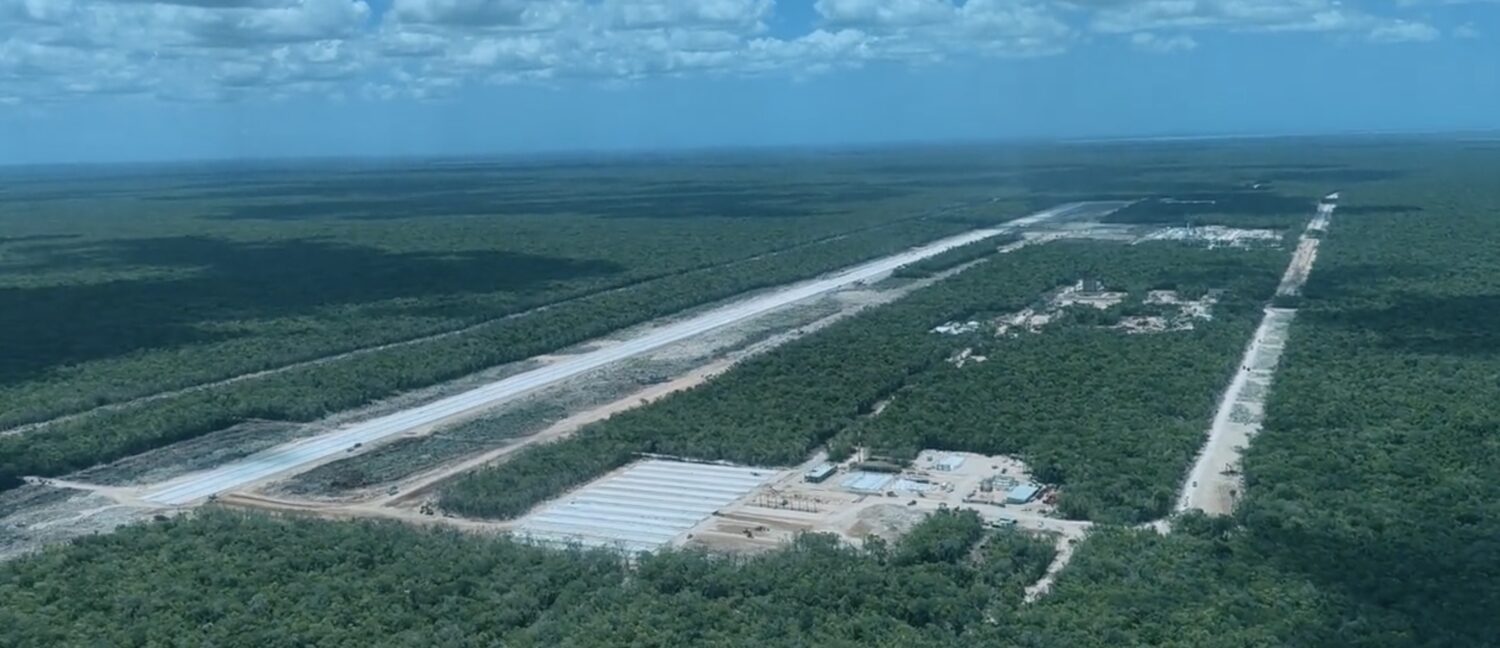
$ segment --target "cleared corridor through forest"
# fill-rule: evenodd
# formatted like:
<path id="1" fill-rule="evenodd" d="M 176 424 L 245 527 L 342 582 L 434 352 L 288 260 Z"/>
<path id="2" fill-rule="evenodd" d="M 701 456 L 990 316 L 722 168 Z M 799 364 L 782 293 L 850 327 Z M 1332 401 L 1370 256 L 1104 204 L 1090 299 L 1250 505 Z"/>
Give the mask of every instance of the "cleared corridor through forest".
<path id="1" fill-rule="evenodd" d="M 1211 515 L 1230 515 L 1237 499 L 1243 495 L 1243 482 L 1239 465 L 1242 451 L 1260 429 L 1264 414 L 1264 403 L 1296 313 L 1296 309 L 1267 307 L 1263 318 L 1252 337 L 1229 385 L 1222 396 L 1206 441 L 1180 488 L 1174 513 L 1197 509 Z M 1317 213 L 1303 231 L 1276 296 L 1297 296 L 1309 276 L 1316 258 L 1320 236 L 1326 232 L 1337 204 L 1338 194 L 1331 194 L 1319 202 Z M 1064 535 L 1058 537 L 1057 554 L 1042 578 L 1025 589 L 1025 601 L 1031 603 L 1045 596 L 1073 556 L 1080 538 Z M 1140 525 L 1164 533 L 1171 531 L 1171 518 L 1167 517 Z"/>
<path id="2" fill-rule="evenodd" d="M 1036 213 L 998 227 L 981 229 L 944 239 L 810 281 L 802 282 L 705 312 L 685 320 L 654 328 L 622 343 L 583 354 L 421 406 L 365 421 L 322 435 L 291 442 L 212 469 L 190 474 L 147 489 L 145 500 L 171 506 L 184 505 L 337 455 L 355 446 L 373 444 L 440 421 L 490 407 L 538 389 L 687 338 L 742 321 L 855 284 L 881 279 L 900 267 L 970 243 L 984 240 L 1053 218 L 1072 216 L 1095 209 L 1112 210 L 1117 203 L 1070 203 Z"/>
<path id="3" fill-rule="evenodd" d="M 1264 405 L 1296 313 L 1295 309 L 1270 307 L 1253 337 L 1229 386 L 1222 397 L 1206 442 L 1183 484 L 1175 510 L 1179 512 L 1196 509 L 1212 515 L 1228 515 L 1244 492 L 1240 464 L 1242 451 L 1260 430 L 1264 415 Z M 1316 260 L 1320 237 L 1329 227 L 1339 194 L 1331 194 L 1319 203 L 1317 213 L 1304 230 L 1277 293 L 1281 297 L 1299 296 Z"/>

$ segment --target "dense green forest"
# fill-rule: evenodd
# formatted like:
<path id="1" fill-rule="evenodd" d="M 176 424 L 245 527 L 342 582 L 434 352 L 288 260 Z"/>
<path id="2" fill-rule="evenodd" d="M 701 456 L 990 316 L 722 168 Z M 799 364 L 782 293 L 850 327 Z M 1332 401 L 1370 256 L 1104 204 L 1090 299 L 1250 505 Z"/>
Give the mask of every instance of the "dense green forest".
<path id="1" fill-rule="evenodd" d="M 874 454 L 908 460 L 925 448 L 1017 455 L 1028 463 L 1036 480 L 1061 486 L 1060 512 L 1070 518 L 1139 523 L 1165 515 L 1212 419 L 1217 402 L 1262 314 L 1261 307 L 1274 291 L 1286 262 L 1285 251 L 1210 250 L 1169 244 L 1118 245 L 1088 244 L 1059 247 L 1061 253 L 1088 260 L 1078 276 L 1098 279 L 1108 287 L 1131 292 L 1126 302 L 1107 311 L 1077 306 L 1040 334 L 998 339 L 983 333 L 960 341 L 988 360 L 955 368 L 945 365 L 910 379 L 878 417 L 863 419 L 833 439 L 834 455 L 843 456 L 854 446 L 864 446 Z M 1197 321 L 1193 330 L 1133 336 L 1102 328 L 1123 314 L 1141 313 L 1157 307 L 1140 303 L 1148 290 L 1171 289 L 1191 300 L 1222 289 L 1212 322 Z"/>
<path id="2" fill-rule="evenodd" d="M 1404 642 L 1369 642 L 1379 636 L 1338 617 L 1343 600 L 1335 593 L 1321 591 L 1306 579 L 1287 574 L 1266 563 L 1265 556 L 1239 542 L 1233 518 L 1208 518 L 1194 512 L 1175 522 L 1173 533 L 1164 536 L 1148 529 L 1098 528 L 1083 542 L 1047 597 L 1024 609 L 1013 626 L 996 628 L 991 645 L 1033 648 L 1069 647 L 1156 646 L 1179 648 L 1230 648 L 1270 646 L 1350 646 L 1361 645 L 1406 646 Z"/>
<path id="3" fill-rule="evenodd" d="M 1286 259 L 1286 251 L 1207 250 L 1168 242 L 1132 246 L 1095 242 L 1058 242 L 1002 255 L 890 305 L 875 309 L 744 363 L 710 383 L 587 427 L 569 440 L 528 449 L 507 462 L 461 477 L 444 490 L 442 506 L 465 515 L 509 517 L 627 461 L 638 451 L 764 465 L 792 465 L 858 419 L 879 400 L 897 395 L 889 413 L 853 430 L 878 449 L 909 457 L 922 447 L 1016 453 L 1031 461 L 1043 480 L 1065 486 L 1063 509 L 1074 516 L 1133 522 L 1162 515 L 1211 418 L 1214 405 L 1279 278 Z M 998 315 L 1032 305 L 1044 292 L 1090 277 L 1132 292 L 1133 299 L 1105 316 L 1137 311 L 1148 289 L 1175 289 L 1192 298 L 1214 289 L 1226 290 L 1214 320 L 1191 331 L 1158 336 L 1129 336 L 1082 321 L 1019 339 L 994 339 L 990 332 L 950 337 L 929 332 L 941 322 Z M 941 361 L 966 346 L 991 356 L 991 361 L 958 370 Z"/>
<path id="4" fill-rule="evenodd" d="M 102 169 L 0 178 L 0 331 L 13 341 L 0 356 L 0 426 L 10 426 L 166 390 L 458 328 L 570 299 L 855 237 L 846 244 L 870 246 L 866 256 L 1017 214 L 1016 204 L 993 201 L 994 188 L 937 182 L 878 188 L 837 160 L 699 160 L 692 164 L 621 160 L 588 166 L 412 163 L 387 167 L 340 166 L 160 169 Z"/>
<path id="5" fill-rule="evenodd" d="M 935 225 L 924 221 L 895 226 L 706 271 L 679 274 L 623 290 L 611 291 L 541 309 L 524 317 L 498 320 L 456 336 L 443 337 L 330 363 L 314 365 L 58 422 L 42 431 L 0 438 L 0 475 L 57 475 L 215 431 L 248 419 L 308 421 L 408 389 L 421 387 L 507 362 L 517 361 L 591 339 L 633 324 L 753 290 L 778 285 L 904 248 L 912 239 L 930 233 Z"/>
<path id="6" fill-rule="evenodd" d="M 943 149 L 760 154 L 532 162 L 438 160 L 393 164 L 170 166 L 4 174 L 0 185 L 0 333 L 12 342 L 0 350 L 0 429 L 358 349 L 377 350 L 48 425 L 47 434 L 0 441 L 0 483 L 19 473 L 53 475 L 215 431 L 245 420 L 306 421 L 399 392 L 568 345 L 645 319 L 820 272 L 936 237 L 1072 200 L 1111 195 L 1137 197 L 1164 190 L 1231 191 L 1262 171 L 1208 163 L 1223 157 L 1219 150 L 1089 149 L 956 147 Z M 904 272 L 925 273 L 983 252 L 974 246 Z M 388 349 L 377 347 L 451 331 L 459 334 Z"/>
<path id="7" fill-rule="evenodd" d="M 1493 152 L 1462 151 L 1418 160 L 1429 168 L 1420 180 L 1384 183 L 1348 193 L 1309 283 L 1269 407 L 1266 429 L 1249 451 L 1245 466 L 1249 497 L 1240 511 L 1249 543 L 1281 569 L 1347 595 L 1370 623 L 1388 623 L 1415 644 L 1434 646 L 1492 645 L 1500 630 L 1500 482 L 1500 330 L 1495 324 L 1500 314 L 1500 194 Z"/>
<path id="8" fill-rule="evenodd" d="M 521 646 L 856 645 L 942 645 L 985 624 L 985 619 L 1014 616 L 1024 586 L 1039 577 L 1053 556 L 1050 541 L 1015 531 L 984 531 L 973 512 L 937 514 L 895 545 L 877 541 L 852 549 L 830 536 L 807 535 L 783 550 L 748 559 L 679 551 L 644 556 L 633 566 L 610 553 L 544 549 L 450 532 L 421 531 L 391 523 L 334 523 L 209 511 L 194 518 L 133 527 L 0 567 L 0 621 L 6 646 L 106 645 L 329 646 Z"/>
<path id="9" fill-rule="evenodd" d="M 96 239 L 0 244 L 0 296 L 7 312 L 29 315 L 3 321 L 7 333 L 26 344 L 7 350 L 0 368 L 0 425 L 13 425 L 114 401 L 462 327 L 544 305 L 697 270 L 704 271 L 763 255 L 827 243 L 831 237 L 867 234 L 872 245 L 882 241 L 870 232 L 904 221 L 875 208 L 864 214 L 806 218 L 799 228 L 751 227 L 738 218 L 717 229 L 693 222 L 661 228 L 637 221 L 568 216 L 488 218 L 414 218 L 407 222 L 312 226 L 279 223 L 272 227 L 184 218 L 139 219 L 102 208 L 96 219 L 62 219 L 56 226 L 91 232 Z M 120 222 L 154 224 L 150 239 L 135 231 L 114 232 Z M 936 235 L 930 227 L 906 229 L 904 244 Z M 87 306 L 98 318 L 69 318 L 70 312 Z M 110 327 L 105 336 L 87 327 Z"/>
<path id="10" fill-rule="evenodd" d="M 1179 153 L 1183 166 L 1217 158 L 1253 177 L 1342 187 L 1346 192 L 1303 298 L 1269 402 L 1266 428 L 1247 450 L 1247 497 L 1232 517 L 1182 516 L 1168 533 L 1096 525 L 1045 599 L 1018 606 L 1020 586 L 1033 581 L 1052 556 L 1051 546 L 1019 533 L 985 534 L 963 513 L 933 518 L 900 542 L 851 549 L 822 536 L 806 536 L 785 550 L 750 559 L 667 552 L 629 567 L 613 555 L 528 548 L 502 540 L 374 523 L 332 523 L 211 511 L 89 538 L 0 566 L 0 643 L 7 645 L 239 645 L 792 646 L 1245 647 L 1250 646 L 1485 647 L 1500 637 L 1500 444 L 1500 330 L 1493 325 L 1500 313 L 1500 186 L 1493 181 L 1500 154 L 1494 146 L 1361 140 L 1345 148 L 1271 143 L 1148 148 L 1152 157 Z M 1079 271 L 1062 258 L 1032 286 L 977 279 L 1013 263 L 1038 263 L 1047 246 L 998 257 L 942 284 L 987 290 L 977 311 L 972 297 L 927 291 L 805 339 L 688 394 L 639 411 L 741 413 L 733 422 L 761 435 L 718 440 L 722 429 L 665 433 L 672 444 L 769 456 L 847 427 L 870 404 L 911 384 L 890 407 L 916 396 L 941 373 L 966 375 L 941 361 L 963 339 L 915 333 L 939 320 L 1010 308 Z M 839 354 L 807 370 L 821 373 L 768 394 L 757 410 L 726 386 L 775 369 L 776 357 L 818 358 L 817 350 Z M 521 498 L 530 501 L 561 488 L 542 462 L 520 462 L 530 473 L 491 471 L 463 484 L 495 514 L 506 511 L 483 485 L 539 485 Z M 875 348 L 877 363 L 847 362 L 875 322 L 905 330 L 903 349 Z M 1119 190 L 1109 184 L 1049 175 L 1054 197 Z M 875 380 L 875 385 L 823 405 L 822 379 Z M 558 470 L 590 472 L 579 456 L 554 449 Z M 623 436 L 586 434 L 578 442 L 635 447 Z M 891 173 L 909 174 L 934 160 L 915 157 Z M 1204 285 L 1240 275 L 1241 268 L 1224 266 Z M 795 429 L 750 416 L 797 421 Z M 1082 334 L 1075 325 L 1053 337 Z M 911 303 L 926 310 L 901 316 Z M 1142 246 L 1151 255 L 1170 246 Z"/>
<path id="11" fill-rule="evenodd" d="M 1181 226 L 1219 225 L 1233 227 L 1287 229 L 1299 224 L 1298 216 L 1314 211 L 1315 203 L 1314 196 L 1291 196 L 1279 194 L 1269 189 L 1239 188 L 1233 191 L 1193 192 L 1147 198 L 1134 203 L 1106 217 L 1105 222 L 1128 224 L 1159 224 Z"/>
<path id="12" fill-rule="evenodd" d="M 1096 532 L 1086 541 L 1050 596 L 1026 615 L 1047 624 L 1021 645 L 1321 646 L 1437 647 L 1494 646 L 1500 631 L 1500 493 L 1500 409 L 1500 332 L 1492 324 L 1500 313 L 1500 257 L 1492 252 L 1500 233 L 1500 186 L 1492 182 L 1500 150 L 1413 147 L 1405 152 L 1423 171 L 1346 191 L 1310 280 L 1271 394 L 1265 428 L 1249 448 L 1245 459 L 1246 498 L 1231 519 L 1186 518 L 1167 539 L 1145 531 Z"/>

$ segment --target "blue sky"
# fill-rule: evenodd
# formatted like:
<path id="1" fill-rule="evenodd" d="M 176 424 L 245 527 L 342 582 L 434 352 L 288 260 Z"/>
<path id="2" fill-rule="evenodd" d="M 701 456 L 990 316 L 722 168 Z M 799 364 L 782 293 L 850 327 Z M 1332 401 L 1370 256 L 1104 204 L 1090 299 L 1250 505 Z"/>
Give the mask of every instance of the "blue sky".
<path id="1" fill-rule="evenodd" d="M 0 163 L 302 156 L 488 154 L 561 150 L 808 145 L 901 141 L 1180 135 L 1475 130 L 1500 129 L 1500 0 L 760 0 L 0 0 Z"/>

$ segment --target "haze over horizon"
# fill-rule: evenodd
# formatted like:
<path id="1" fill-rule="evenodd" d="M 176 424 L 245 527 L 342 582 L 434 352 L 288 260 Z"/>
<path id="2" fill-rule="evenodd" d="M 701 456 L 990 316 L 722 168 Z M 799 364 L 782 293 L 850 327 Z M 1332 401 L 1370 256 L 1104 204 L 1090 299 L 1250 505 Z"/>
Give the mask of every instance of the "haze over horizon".
<path id="1" fill-rule="evenodd" d="M 811 146 L 962 140 L 1484 130 L 1500 128 L 1499 3 L 1490 1 L 1166 0 L 386 0 L 58 0 L 0 0 L 0 164 L 266 157 L 453 155 L 757 146 Z"/>

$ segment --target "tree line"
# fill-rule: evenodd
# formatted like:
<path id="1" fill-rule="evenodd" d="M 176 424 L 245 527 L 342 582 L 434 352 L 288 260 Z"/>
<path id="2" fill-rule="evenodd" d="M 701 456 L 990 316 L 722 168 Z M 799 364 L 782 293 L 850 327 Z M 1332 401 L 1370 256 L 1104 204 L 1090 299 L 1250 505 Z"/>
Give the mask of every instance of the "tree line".
<path id="1" fill-rule="evenodd" d="M 631 182 L 548 170 L 525 188 L 528 207 L 502 216 L 482 193 L 506 190 L 477 169 L 448 169 L 439 175 L 347 177 L 327 168 L 299 169 L 296 182 L 261 182 L 231 174 L 204 185 L 178 187 L 185 177 L 132 178 L 102 191 L 103 178 L 69 178 L 55 193 L 70 200 L 29 202 L 27 190 L 6 196 L 0 230 L 36 234 L 0 238 L 0 312 L 25 315 L 0 319 L 0 332 L 13 343 L 0 351 L 0 429 L 53 418 L 102 405 L 386 343 L 407 340 L 679 273 L 694 272 L 905 224 L 906 245 L 966 227 L 962 219 L 990 225 L 1012 208 L 1008 203 L 969 203 L 952 187 L 864 192 L 864 180 L 786 182 L 781 164 L 739 168 L 723 182 L 706 182 L 718 169 L 681 169 L 685 182 L 631 176 Z M 739 195 L 749 204 L 801 200 L 800 214 L 794 218 L 731 218 L 709 195 Z M 652 205 L 626 217 L 606 218 L 562 209 L 569 202 L 622 210 L 621 192 L 650 194 Z M 304 206 L 316 211 L 338 204 L 348 211 L 303 218 L 278 216 Z M 475 185 L 480 191 L 438 192 L 433 184 Z M 214 217 L 225 212 L 261 211 L 265 217 Z M 679 210 L 702 212 L 693 218 L 668 218 Z"/>
<path id="2" fill-rule="evenodd" d="M 1394 146 L 1365 142 L 1348 149 L 1281 142 L 1266 144 L 1317 169 L 1324 160 L 1423 165 L 1411 178 L 1361 190 L 1367 210 L 1335 221 L 1311 278 L 1271 395 L 1265 429 L 1247 449 L 1247 498 L 1232 517 L 1179 516 L 1170 533 L 1096 525 L 1047 597 L 1025 607 L 1014 603 L 1054 556 L 1050 542 L 1016 532 L 976 533 L 976 520 L 957 512 L 931 518 L 899 541 L 852 548 L 826 536 L 804 536 L 785 549 L 757 557 L 725 557 L 680 551 L 645 557 L 633 567 L 613 555 L 575 550 L 544 550 L 497 539 L 369 522 L 326 522 L 217 511 L 124 529 L 0 565 L 0 627 L 10 645 L 437 646 L 938 646 L 1240 648 L 1246 646 L 1483 647 L 1500 635 L 1496 586 L 1500 457 L 1493 452 L 1500 355 L 1494 327 L 1499 292 L 1500 186 L 1492 182 L 1498 150 L 1424 142 Z M 907 345 L 937 338 L 920 327 L 1011 307 L 1005 286 L 974 279 L 1012 259 L 1001 256 L 944 283 L 989 291 L 979 309 L 929 307 L 901 336 L 867 338 Z M 1191 294 L 1244 273 L 1258 276 L 1254 263 L 1185 273 L 1177 288 Z M 952 346 L 925 348 L 914 394 L 932 371 L 965 372 L 940 363 Z M 764 402 L 765 418 L 792 412 L 798 400 L 781 394 Z M 734 400 L 708 385 L 694 402 L 706 412 L 714 400 Z M 1059 263 L 1040 267 L 1071 282 L 1080 268 Z M 1423 205 L 1421 218 L 1381 205 Z M 888 306 L 866 315 L 895 318 Z"/>
<path id="3" fill-rule="evenodd" d="M 1206 431 L 1218 392 L 1229 378 L 1265 300 L 1274 289 L 1287 252 L 1209 250 L 1171 243 L 1126 246 L 1096 242 L 1061 242 L 1005 254 L 888 305 L 871 310 L 742 363 L 708 383 L 583 428 L 568 440 L 529 448 L 502 463 L 459 477 L 442 491 L 441 506 L 463 515 L 508 518 L 629 461 L 636 453 L 651 452 L 756 465 L 793 465 L 831 439 L 836 456 L 858 441 L 908 458 L 924 447 L 991 452 L 1015 452 L 1035 463 L 1043 480 L 1065 486 L 1073 516 L 1129 521 L 1161 514 Z M 1152 337 L 1066 325 L 1032 339 L 998 340 L 988 331 L 962 336 L 937 335 L 929 331 L 943 321 L 984 319 L 1033 305 L 1044 292 L 1093 276 L 1111 286 L 1132 290 L 1137 302 L 1150 289 L 1180 289 L 1187 298 L 1226 288 L 1216 320 L 1190 332 Z M 992 355 L 990 361 L 957 370 L 942 360 L 968 346 Z M 894 395 L 893 411 L 860 423 L 876 403 Z"/>
<path id="4" fill-rule="evenodd" d="M 1012 233 L 999 235 L 953 248 L 928 258 L 901 266 L 891 273 L 894 277 L 912 279 L 925 278 L 946 270 L 995 254 L 999 247 L 1022 240 L 1020 235 Z"/>
<path id="5" fill-rule="evenodd" d="M 906 248 L 915 237 L 932 234 L 934 224 L 914 222 L 875 230 L 721 268 L 669 276 L 627 289 L 607 292 L 532 312 L 523 317 L 495 321 L 465 333 L 233 383 L 56 423 L 39 432 L 0 438 L 0 482 L 19 475 L 58 475 L 216 431 L 250 419 L 309 421 L 404 391 L 427 386 L 507 362 L 513 362 L 576 344 L 638 323 L 758 289 L 775 286 Z"/>
<path id="6" fill-rule="evenodd" d="M 1500 154 L 1429 142 L 1364 153 L 1373 158 L 1393 154 L 1395 169 L 1411 169 L 1409 175 L 1346 192 L 1305 290 L 1268 400 L 1264 428 L 1244 453 L 1245 496 L 1232 517 L 1184 516 L 1165 539 L 1147 531 L 1097 531 L 1084 543 L 1048 598 L 1022 612 L 1021 646 L 1074 645 L 1489 647 L 1500 634 L 1500 563 L 1499 454 L 1494 452 L 1500 397 L 1500 336 L 1493 324 L 1500 313 L 1500 263 L 1492 244 L 1500 235 L 1500 186 L 1490 181 Z"/>
<path id="7" fill-rule="evenodd" d="M 960 345 L 987 359 L 958 368 L 944 365 L 907 381 L 880 416 L 864 419 L 842 431 L 829 445 L 837 457 L 860 445 L 875 454 L 908 460 L 927 448 L 1020 456 L 1040 482 L 1061 486 L 1060 511 L 1071 518 L 1134 523 L 1162 517 L 1170 510 L 1183 475 L 1205 438 L 1222 391 L 1230 380 L 1286 262 L 1285 251 L 1210 250 L 1167 244 L 1123 247 L 1098 245 L 1089 250 L 1107 287 L 1131 291 L 1124 302 L 1104 311 L 1087 306 L 1069 308 L 1040 334 L 997 338 L 987 334 L 968 336 Z M 1125 315 L 1161 311 L 1164 307 L 1141 303 L 1148 290 L 1177 289 L 1182 299 L 1198 299 L 1212 290 L 1218 296 L 1211 321 L 1197 320 L 1192 330 L 1133 335 L 1107 329 Z"/>
<path id="8" fill-rule="evenodd" d="M 897 542 L 871 541 L 863 548 L 850 547 L 831 535 L 803 535 L 782 549 L 749 558 L 675 549 L 630 560 L 609 552 L 542 548 L 450 531 L 421 530 L 389 522 L 331 522 L 209 510 L 186 518 L 138 525 L 0 565 L 0 616 L 8 646 L 103 644 L 118 646 L 181 644 L 232 646 L 436 646 L 847 645 L 852 644 L 940 646 L 975 632 L 991 618 L 1012 617 L 1024 586 L 1039 576 L 1054 556 L 1050 539 L 1012 530 L 985 531 L 975 513 L 938 513 Z"/>
<path id="9" fill-rule="evenodd" d="M 1342 615 L 1394 642 L 1435 646 L 1489 646 L 1500 633 L 1500 588 L 1500 506 L 1500 453 L 1494 452 L 1500 423 L 1500 329 L 1500 259 L 1492 251 L 1500 230 L 1500 187 L 1486 180 L 1493 168 L 1493 152 L 1486 163 L 1474 164 L 1458 153 L 1423 177 L 1364 188 L 1351 196 L 1375 209 L 1336 219 L 1321 247 L 1267 411 L 1265 429 L 1245 457 L 1247 497 L 1239 512 L 1247 544 L 1284 570 L 1323 589 L 1347 593 Z M 1378 205 L 1423 204 L 1422 217 Z"/>

